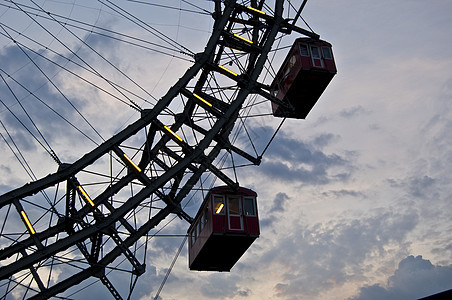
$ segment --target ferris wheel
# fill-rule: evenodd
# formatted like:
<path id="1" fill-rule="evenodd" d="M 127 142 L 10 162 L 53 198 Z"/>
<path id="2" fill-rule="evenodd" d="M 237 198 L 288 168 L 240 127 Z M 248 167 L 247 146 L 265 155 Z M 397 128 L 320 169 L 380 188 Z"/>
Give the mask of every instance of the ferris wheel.
<path id="1" fill-rule="evenodd" d="M 294 117 L 294 104 L 278 94 L 284 70 L 274 65 L 274 60 L 283 58 L 288 49 L 283 41 L 291 34 L 318 41 L 319 35 L 296 24 L 307 1 L 270 1 L 211 1 L 203 5 L 180 0 L 178 6 L 131 1 L 137 7 L 158 9 L 203 15 L 213 21 L 204 49 L 197 53 L 147 23 L 145 19 L 137 17 L 138 11 L 125 9 L 124 2 L 99 1 L 103 13 L 122 18 L 161 42 L 149 42 L 128 31 L 112 30 L 93 15 L 90 23 L 75 11 L 87 9 L 86 3 L 72 6 L 65 16 L 45 5 L 47 1 L 2 1 L 0 13 L 0 34 L 4 53 L 13 49 L 20 54 L 25 63 L 20 68 L 33 70 L 42 83 L 33 87 L 21 80 L 21 69 L 8 67 L 8 62 L 0 62 L 0 77 L 2 95 L 1 102 L 1 127 L 2 139 L 33 181 L 0 195 L 0 279 L 2 298 L 15 293 L 26 299 L 75 298 L 79 290 L 90 284 L 102 284 L 116 300 L 130 297 L 138 279 L 146 270 L 146 260 L 152 240 L 157 238 L 174 219 L 183 221 L 187 229 L 193 222 L 193 198 L 202 198 L 216 183 L 238 190 L 241 168 L 260 164 L 264 153 L 286 117 Z M 159 100 L 106 56 L 96 50 L 96 45 L 87 41 L 94 36 L 105 41 L 125 44 L 145 52 L 158 53 L 188 64 L 188 68 Z M 135 119 L 105 139 L 73 99 L 71 90 L 84 91 L 118 102 L 135 113 Z M 46 139 L 46 133 L 29 112 L 24 99 L 31 99 L 77 134 L 68 147 L 86 149 L 83 145 L 87 140 L 93 147 L 67 163 L 55 146 L 58 142 Z M 48 175 L 38 179 L 18 146 L 17 138 L 8 126 L 6 118 L 17 121 L 36 146 L 55 162 Z M 278 107 L 278 117 L 271 134 L 265 142 L 257 142 L 252 132 L 259 119 L 273 116 L 271 105 Z M 59 102 L 70 106 L 79 121 L 71 121 L 71 116 L 42 98 L 43 91 L 51 90 Z M 112 277 L 130 280 L 127 291 L 119 291 Z M 17 14 L 30 21 L 16 27 L 12 25 Z M 152 61 L 142 68 L 153 68 Z M 285 59 L 293 66 L 293 59 Z M 184 241 L 185 231 L 179 236 Z M 64 75 L 71 78 L 63 82 Z M 97 59 L 89 59 L 95 54 Z"/>

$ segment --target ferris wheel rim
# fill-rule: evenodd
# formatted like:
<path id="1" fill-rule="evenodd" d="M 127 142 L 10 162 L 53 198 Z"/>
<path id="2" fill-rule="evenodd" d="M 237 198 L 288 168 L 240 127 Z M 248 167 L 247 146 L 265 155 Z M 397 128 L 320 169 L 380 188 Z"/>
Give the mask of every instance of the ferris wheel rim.
<path id="1" fill-rule="evenodd" d="M 166 106 L 164 100 L 170 101 L 176 96 L 171 96 L 179 93 L 182 86 L 186 86 L 180 81 L 186 80 L 190 80 L 204 67 L 208 64 L 210 57 L 218 43 L 218 37 L 223 33 L 219 31 L 213 33 L 208 42 L 212 41 L 211 50 L 209 50 L 207 45 L 204 54 L 196 57 L 195 64 L 189 68 L 181 80 L 174 86 L 170 90 L 157 104 L 152 110 L 143 111 L 141 118 L 125 129 L 104 142 L 94 150 L 72 164 L 63 164 L 58 172 L 50 175 L 44 178 L 26 185 L 21 189 L 19 194 L 16 189 L 4 195 L 0 196 L 0 202 L 1 206 L 13 204 L 14 199 L 27 197 L 32 195 L 46 187 L 62 182 L 74 176 L 92 162 L 112 149 L 111 144 L 118 145 L 127 138 L 126 136 L 131 132 L 137 132 L 156 119 Z M 185 158 L 184 162 L 178 168 L 182 169 L 193 161 L 207 148 L 210 141 L 214 139 L 215 135 L 214 131 L 220 132 L 224 125 L 228 124 L 222 134 L 223 138 L 229 136 L 233 124 L 238 117 L 240 104 L 236 104 L 237 108 L 229 110 L 229 114 L 224 119 L 221 125 L 217 125 L 216 129 L 212 131 L 211 135 L 205 139 L 205 144 L 201 143 L 197 146 L 198 150 Z M 258 58 L 263 61 L 259 63 L 261 70 L 255 71 L 249 79 L 248 85 L 244 86 L 237 96 L 243 98 L 242 101 L 247 97 L 249 93 L 255 89 L 255 84 L 267 57 L 262 55 Z M 105 228 L 122 218 L 131 209 L 126 208 L 116 210 L 108 216 L 103 226 Z M 171 213 L 175 211 L 175 207 L 168 205 L 158 213 L 163 217 L 159 220 L 154 216 L 155 222 L 159 222 Z M 211 151 L 207 156 L 211 162 L 216 158 L 223 146 L 218 143 L 216 149 Z M 159 182 L 165 182 L 165 176 L 171 179 L 175 177 L 180 170 L 175 167 L 180 164 L 176 164 L 172 172 L 165 173 Z M 190 190 L 187 188 L 182 188 L 175 199 L 175 204 L 179 203 L 182 199 Z M 84 229 L 76 233 L 80 236 L 78 240 L 82 240 L 93 234 L 88 229 Z M 276 36 L 283 20 L 280 16 L 279 19 L 273 26 L 273 35 Z M 264 52 L 269 53 L 273 41 L 266 45 Z M 138 197 L 133 201 L 140 202 L 145 198 L 146 190 L 141 198 Z M 99 232 L 103 229 L 90 229 L 94 232 Z M 147 188 L 150 190 L 160 188 L 156 183 L 157 187 Z M 283 0 L 278 0 L 277 3 L 282 6 Z M 105 261 L 110 259 L 107 253 L 105 257 Z M 217 34 L 217 39 L 213 39 L 213 34 Z M 224 28 L 225 22 L 223 26 L 218 25 L 217 28 Z M 200 170 L 208 168 L 201 165 Z M 235 1 L 224 1 L 228 3 L 235 3 Z M 93 270 L 86 272 L 92 275 Z M 27 256 L 31 260 L 33 254 Z M 231 12 L 234 5 L 230 4 Z M 74 246 L 75 242 L 68 243 Z M 198 174 L 204 173 L 197 170 Z M 9 277 L 3 274 L 2 277 Z M 214 66 L 209 66 L 209 68 L 214 68 Z M 115 151 L 122 152 L 114 148 Z M 77 240 L 77 238 L 73 238 L 73 241 Z M 129 133 L 125 134 L 126 129 Z"/>

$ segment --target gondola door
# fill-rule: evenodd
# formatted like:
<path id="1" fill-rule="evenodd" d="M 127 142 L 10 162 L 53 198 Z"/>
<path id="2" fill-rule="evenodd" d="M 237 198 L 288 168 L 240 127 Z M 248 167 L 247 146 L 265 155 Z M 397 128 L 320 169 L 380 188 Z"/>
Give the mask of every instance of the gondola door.
<path id="1" fill-rule="evenodd" d="M 228 219 L 228 229 L 230 230 L 239 231 L 243 231 L 243 226 L 242 207 L 241 198 L 240 196 L 232 195 L 228 195 L 227 199 Z"/>

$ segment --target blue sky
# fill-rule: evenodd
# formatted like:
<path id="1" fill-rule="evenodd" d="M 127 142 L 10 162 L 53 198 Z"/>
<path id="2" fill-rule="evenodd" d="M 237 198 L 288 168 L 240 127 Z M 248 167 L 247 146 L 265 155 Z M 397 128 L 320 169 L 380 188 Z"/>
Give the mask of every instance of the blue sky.
<path id="1" fill-rule="evenodd" d="M 452 155 L 452 55 L 450 50 L 452 46 L 452 1 L 429 1 L 407 0 L 392 1 L 344 0 L 330 1 L 308 1 L 303 16 L 313 29 L 333 45 L 338 73 L 306 120 L 287 120 L 266 153 L 260 166 L 242 169 L 238 175 L 241 184 L 257 191 L 261 228 L 261 235 L 230 273 L 189 272 L 187 265 L 187 254 L 184 248 L 160 296 L 163 299 L 412 299 L 451 289 L 452 263 L 451 181 Z M 158 56 L 141 50 L 134 52 L 113 43 L 91 37 L 93 45 L 152 90 L 152 94 L 159 97 L 176 81 L 189 64 Z M 94 91 L 79 93 L 78 82 L 55 77 L 103 136 L 107 137 L 136 117 L 133 111 L 109 102 Z M 137 300 L 154 296 L 181 241 L 175 238 L 163 238 L 151 244 L 146 273 L 139 282 L 134 295 Z M 184 15 L 168 17 L 150 13 L 149 17 L 182 43 L 200 51 L 208 37 L 212 22 L 209 18 L 190 19 Z M 54 123 L 47 133 L 59 155 L 66 161 L 73 161 L 95 145 L 86 141 L 75 147 L 68 147 L 74 139 L 81 139 L 76 131 L 66 134 L 61 123 Z M 4 143 L 0 143 L 0 191 L 4 192 L 29 180 L 17 167 L 13 157 Z M 23 147 L 31 157 L 41 157 L 33 162 L 37 174 L 43 176 L 55 170 L 55 165 L 35 143 L 30 142 L 18 128 L 12 127 Z M 267 142 L 278 120 L 266 116 L 254 125 L 257 144 Z M 0 40 L 0 66 L 12 69 L 20 63 L 19 54 Z M 87 289 L 83 297 L 99 298 L 107 292 L 101 287 Z M 172 231 L 185 232 L 188 224 L 175 220 Z M 12 124 L 11 116 L 1 107 L 0 120 Z M 98 22 L 115 24 L 115 19 L 103 16 Z M 19 75 L 31 80 L 33 76 L 24 71 L 17 71 Z M 52 119 L 36 110 L 37 119 Z M 42 88 L 39 93 L 53 97 L 47 88 Z M 82 128 L 90 129 L 81 121 Z M 78 119 L 71 113 L 67 117 Z M 41 63 L 51 70 L 52 66 Z M 95 14 L 86 17 L 97 18 Z"/>

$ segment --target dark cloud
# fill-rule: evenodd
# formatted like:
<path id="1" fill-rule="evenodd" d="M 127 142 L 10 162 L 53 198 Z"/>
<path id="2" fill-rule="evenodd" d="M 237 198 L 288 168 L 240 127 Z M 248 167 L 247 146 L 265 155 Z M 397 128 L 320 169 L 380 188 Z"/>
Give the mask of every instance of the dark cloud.
<path id="1" fill-rule="evenodd" d="M 291 137 L 283 133 L 276 137 L 274 144 L 272 144 L 271 148 L 268 152 L 267 156 L 274 158 L 278 158 L 290 161 L 298 162 L 324 164 L 333 163 L 331 162 L 340 163 L 344 163 L 338 155 L 332 155 L 328 156 L 322 152 L 311 143 L 294 138 L 296 137 Z M 327 143 L 324 135 L 323 137 L 324 143 Z M 332 139 L 332 135 L 328 138 L 328 142 Z"/>
<path id="2" fill-rule="evenodd" d="M 24 127 L 25 125 L 33 134 L 38 135 L 38 133 L 31 122 L 27 115 L 33 116 L 32 119 L 39 127 L 43 128 L 45 126 L 40 126 L 44 121 L 51 123 L 49 116 L 39 105 L 36 99 L 29 93 L 32 92 L 36 95 L 40 95 L 45 99 L 50 101 L 55 98 L 50 92 L 44 76 L 40 75 L 38 69 L 30 62 L 25 54 L 17 47 L 6 47 L 0 56 L 0 66 L 1 70 L 0 91 L 2 104 L 0 104 L 0 113 L 2 113 L 2 121 L 14 139 L 18 146 L 22 149 L 31 151 L 35 149 L 36 145 L 31 136 Z M 30 52 L 26 51 L 29 56 L 36 58 L 37 62 L 40 62 L 42 68 L 47 70 L 45 63 L 40 61 L 37 57 Z M 26 112 L 22 109 L 21 105 L 25 107 Z M 19 85 L 24 85 L 28 91 Z M 20 120 L 19 122 L 16 117 Z"/>
<path id="3" fill-rule="evenodd" d="M 264 254 L 261 260 L 267 264 L 280 263 L 284 269 L 283 280 L 275 286 L 276 295 L 285 299 L 297 299 L 317 296 L 323 291 L 334 286 L 343 284 L 351 280 L 361 279 L 365 276 L 363 264 L 370 254 L 382 256 L 386 254 L 385 246 L 397 244 L 403 249 L 407 234 L 414 229 L 418 221 L 418 215 L 412 211 L 404 214 L 389 211 L 375 216 L 354 220 L 341 220 L 335 223 L 331 222 L 327 224 L 320 223 L 310 226 L 295 225 L 298 230 L 288 233 L 279 239 L 278 246 Z"/>
<path id="4" fill-rule="evenodd" d="M 285 211 L 285 203 L 290 197 L 285 193 L 281 192 L 277 194 L 273 201 L 273 205 L 270 211 L 281 212 Z"/>
<path id="5" fill-rule="evenodd" d="M 439 197 L 437 189 L 438 185 L 441 184 L 440 180 L 427 175 L 421 173 L 411 177 L 400 179 L 385 179 L 391 188 L 399 188 L 405 190 L 410 196 L 422 199 L 430 199 Z"/>
<path id="6" fill-rule="evenodd" d="M 3 194 L 11 190 L 12 188 L 11 186 L 7 185 L 0 184 L 0 194 Z"/>
<path id="7" fill-rule="evenodd" d="M 355 106 L 350 108 L 341 110 L 339 114 L 343 117 L 348 119 L 359 115 L 365 114 L 369 114 L 370 112 L 366 110 L 363 106 L 359 105 L 360 106 Z"/>
<path id="8" fill-rule="evenodd" d="M 334 190 L 323 192 L 322 194 L 326 196 L 331 196 L 331 195 L 335 197 L 345 197 L 349 196 L 354 197 L 364 198 L 368 197 L 363 193 L 358 191 L 351 190 L 347 190 L 343 189 L 341 190 Z"/>
<path id="9" fill-rule="evenodd" d="M 108 62 L 108 65 L 114 65 L 118 66 L 124 61 L 124 57 L 120 55 L 119 51 L 119 45 L 116 40 L 108 37 L 104 35 L 93 34 L 89 34 L 82 38 L 85 42 L 85 46 L 80 48 L 75 54 L 82 59 L 78 59 L 80 64 L 88 63 L 90 68 L 93 67 L 96 71 L 96 62 Z M 115 21 L 110 20 L 101 25 L 105 28 L 111 28 L 114 22 Z M 105 71 L 105 65 L 102 69 L 102 74 L 106 74 Z"/>
<path id="10" fill-rule="evenodd" d="M 269 216 L 265 218 L 261 218 L 259 221 L 259 226 L 262 228 L 271 227 L 276 220 L 277 220 L 276 216 L 272 215 L 269 215 Z"/>
<path id="11" fill-rule="evenodd" d="M 422 256 L 408 256 L 400 262 L 398 268 L 393 275 L 389 279 L 386 287 L 377 284 L 360 288 L 359 295 L 350 299 L 354 300 L 393 299 L 417 299 L 438 293 L 452 288 L 452 284 L 450 278 L 452 278 L 452 265 L 446 266 L 435 266 L 428 260 L 422 258 Z"/>
<path id="12" fill-rule="evenodd" d="M 234 296 L 247 297 L 250 293 L 250 289 L 240 287 L 240 283 L 242 280 L 240 276 L 224 273 L 217 273 L 208 276 L 206 281 L 202 281 L 200 289 L 202 294 L 203 295 L 211 299 L 214 298 L 218 299 L 233 298 Z"/>
<path id="13" fill-rule="evenodd" d="M 322 148 L 329 145 L 330 143 L 339 138 L 339 137 L 330 133 L 328 134 L 321 134 L 315 137 L 314 138 L 312 142 L 312 143 L 315 147 Z"/>
<path id="14" fill-rule="evenodd" d="M 189 224 L 184 220 L 178 218 L 174 218 L 174 216 L 170 216 L 162 222 L 163 228 L 152 238 L 150 242 L 150 246 L 148 252 L 149 257 L 153 257 L 155 259 L 161 258 L 167 256 L 169 256 L 171 261 L 183 241 L 183 238 L 179 236 L 186 234 Z M 171 222 L 167 225 L 164 225 L 169 222 Z M 186 253 L 187 251 L 182 252 Z M 158 236 L 163 235 L 165 236 Z"/>
<path id="15" fill-rule="evenodd" d="M 1 80 L 0 87 L 1 99 L 7 107 L 0 105 L 0 111 L 2 115 L 2 120 L 20 148 L 31 151 L 40 146 L 31 135 L 29 130 L 41 143 L 45 143 L 39 134 L 38 129 L 49 143 L 64 139 L 75 133 L 75 129 L 68 124 L 63 118 L 68 120 L 90 135 L 92 131 L 84 122 L 76 112 L 73 107 L 80 109 L 85 103 L 77 97 L 64 96 L 48 81 L 50 80 L 62 88 L 59 81 L 68 73 L 62 73 L 60 68 L 46 60 L 29 51 L 24 50 L 35 62 L 39 66 L 27 61 L 30 59 L 17 47 L 7 47 L 0 56 L 1 61 L 0 67 L 5 71 L 1 73 L 7 83 Z M 62 58 L 54 57 L 49 53 L 42 53 L 58 64 L 65 64 Z"/>
<path id="16" fill-rule="evenodd" d="M 11 115 L 7 115 L 5 119 L 6 127 L 7 132 L 8 131 L 9 135 L 3 134 L 7 142 L 10 146 L 15 152 L 17 155 L 17 147 L 20 151 L 24 151 L 33 152 L 38 150 L 38 144 L 28 131 L 17 122 Z M 46 151 L 42 148 L 40 148 L 40 151 Z M 8 153 L 12 149 L 8 148 Z M 2 128 L 2 132 L 6 133 Z"/>
<path id="17" fill-rule="evenodd" d="M 403 183 L 398 180 L 391 178 L 385 180 L 389 185 L 390 187 L 395 188 L 399 188 L 404 186 Z"/>
<path id="18" fill-rule="evenodd" d="M 92 130 L 75 110 L 74 107 L 81 111 L 87 119 L 97 127 L 105 127 L 111 123 L 102 121 L 105 117 L 111 121 L 112 115 L 102 115 L 103 110 L 107 113 L 112 112 L 112 105 L 101 101 L 103 94 L 88 82 L 98 85 L 114 94 L 119 94 L 106 80 L 111 80 L 120 85 L 124 84 L 120 79 L 111 77 L 122 77 L 113 65 L 120 66 L 120 63 L 125 61 L 125 55 L 118 52 L 121 44 L 114 40 L 103 35 L 81 32 L 73 32 L 79 36 L 77 38 L 68 33 L 69 42 L 61 46 L 56 40 L 46 49 L 36 49 L 38 45 L 33 45 L 34 51 L 29 50 L 18 43 L 3 47 L 0 56 L 0 64 L 1 74 L 12 88 L 16 96 L 24 105 L 34 120 L 44 132 L 46 138 L 57 140 L 63 135 L 74 134 L 74 129 L 43 104 L 40 100 L 49 106 L 89 135 L 94 135 Z M 0 80 L 1 99 L 18 114 L 21 120 L 26 120 L 19 106 L 4 82 Z M 115 21 L 110 17 L 98 21 L 102 23 L 96 24 L 110 29 Z M 94 107 L 97 101 L 101 110 L 83 109 L 87 106 Z M 58 49 L 60 45 L 59 55 L 52 52 L 52 48 Z M 0 112 L 7 110 L 0 104 Z M 82 79 L 76 76 L 70 73 L 78 74 Z M 102 78 L 96 76 L 97 73 L 101 74 Z M 53 87 L 53 83 L 58 87 Z M 95 115 L 94 119 L 91 114 Z M 36 99 L 33 95 L 40 99 Z"/>
<path id="19" fill-rule="evenodd" d="M 265 175 L 275 180 L 290 182 L 302 182 L 306 184 L 326 184 L 335 181 L 346 181 L 350 176 L 353 168 L 348 157 L 334 153 L 329 155 L 320 149 L 338 137 L 331 134 L 325 134 L 317 136 L 313 141 L 303 141 L 293 138 L 282 132 L 275 138 L 275 139 L 265 156 L 264 160 L 259 169 L 260 173 Z"/>
<path id="20" fill-rule="evenodd" d="M 3 165 L 0 165 L 0 172 L 4 173 L 2 174 L 10 175 L 12 172 L 11 168 L 7 166 Z"/>
<path id="21" fill-rule="evenodd" d="M 433 254 L 441 255 L 444 256 L 444 254 L 448 252 L 452 252 L 452 243 L 448 241 L 443 246 L 442 243 L 436 243 L 439 244 L 439 245 L 431 250 Z M 441 247 L 438 247 L 439 246 Z"/>
<path id="22" fill-rule="evenodd" d="M 106 139 L 116 132 L 122 121 L 121 116 L 129 118 L 132 110 L 128 111 L 116 101 L 112 101 L 102 92 L 88 82 L 99 85 L 114 94 L 118 94 L 107 82 L 75 64 L 82 64 L 88 69 L 95 68 L 106 77 L 114 77 L 118 74 L 108 63 L 118 63 L 121 59 L 117 52 L 118 46 L 110 39 L 99 36 L 81 33 L 81 39 L 68 43 L 74 50 L 75 54 L 63 49 L 60 57 L 49 50 L 37 49 L 35 53 L 25 48 L 21 49 L 16 45 L 2 47 L 0 54 L 0 71 L 7 84 L 0 78 L 0 99 L 6 105 L 0 104 L 1 119 L 17 145 L 34 170 L 42 170 L 42 174 L 37 173 L 38 177 L 50 172 L 42 168 L 43 158 L 52 164 L 52 160 L 41 145 L 48 149 L 52 148 L 62 162 L 73 162 L 95 146 L 93 141 L 99 144 L 102 140 L 96 132 L 100 132 Z M 86 41 L 97 51 L 105 56 L 105 60 L 99 58 L 95 52 L 82 45 L 81 40 Z M 83 77 L 85 81 L 71 74 L 71 71 Z M 122 85 L 121 79 L 108 78 Z M 58 48 L 56 40 L 50 48 Z M 40 57 L 37 53 L 41 54 L 49 60 Z M 5 135 L 5 131 L 0 127 L 1 132 Z"/>
<path id="23" fill-rule="evenodd" d="M 290 198 L 286 193 L 280 192 L 275 197 L 272 204 L 271 208 L 267 211 L 265 213 L 266 217 L 260 219 L 259 223 L 261 227 L 268 227 L 272 225 L 278 218 L 277 219 L 277 214 L 283 213 L 286 209 L 285 207 L 287 202 Z"/>
<path id="24" fill-rule="evenodd" d="M 271 281 L 281 299 L 310 299 L 326 288 L 341 286 L 345 282 L 356 287 L 356 281 L 363 282 L 364 270 L 373 262 L 378 269 L 382 262 L 377 260 L 389 249 L 406 257 L 407 234 L 419 223 L 417 213 L 387 210 L 378 215 L 361 216 L 356 220 L 336 220 L 304 226 L 299 224 L 300 214 L 283 209 L 289 200 L 275 189 L 281 182 L 272 187 L 268 179 L 286 181 L 291 189 L 297 184 L 325 185 L 314 189 L 317 194 L 356 200 L 363 197 L 357 186 L 376 190 L 377 197 L 388 196 L 384 204 L 373 200 L 372 207 L 393 203 L 401 197 L 414 198 L 415 206 L 425 197 L 434 197 L 433 191 L 442 189 L 441 196 L 435 203 L 425 201 L 433 209 L 447 215 L 450 195 L 448 165 L 452 160 L 450 145 L 452 138 L 452 124 L 450 116 L 452 81 L 446 83 L 442 109 L 435 109 L 439 102 L 434 93 L 442 89 L 437 84 L 449 76 L 450 54 L 449 39 L 443 33 L 450 23 L 450 5 L 433 5 L 419 1 L 413 6 L 403 2 L 397 3 L 396 7 L 377 2 L 333 3 L 320 7 L 318 3 L 306 8 L 311 20 L 320 24 L 322 36 L 333 39 L 339 72 L 323 101 L 324 111 L 317 110 L 318 120 L 308 119 L 304 124 L 288 121 L 284 125 L 300 131 L 306 126 L 310 129 L 301 134 L 316 137 L 299 141 L 300 133 L 293 137 L 280 132 L 264 157 L 260 170 L 264 176 L 254 179 L 264 182 L 271 194 L 266 209 L 273 209 L 273 214 L 262 222 L 263 226 L 277 223 L 280 227 L 273 228 L 279 234 L 262 248 L 263 258 L 256 272 L 261 272 L 261 266 L 282 267 L 267 276 L 278 277 Z M 188 289 L 202 287 L 206 299 L 219 295 L 225 297 L 251 296 L 249 290 L 242 288 L 237 277 L 226 276 L 190 275 L 191 281 L 178 275 L 169 279 L 181 294 L 166 298 L 183 299 Z M 166 263 L 157 266 L 156 260 L 163 261 L 167 252 L 169 262 L 181 241 L 171 238 L 162 238 L 152 244 L 147 272 L 142 276 L 133 298 L 149 296 L 149 290 L 155 292 L 165 273 Z M 431 279 L 451 278 L 449 267 L 430 266 L 421 259 L 412 257 L 395 273 L 390 282 L 395 285 L 411 285 L 401 279 L 422 272 L 432 277 L 422 277 L 424 282 L 412 280 L 420 286 Z M 13 75 L 26 82 L 44 99 L 64 115 L 70 117 L 75 112 L 67 108 L 49 87 L 31 66 L 26 66 L 23 71 Z M 51 140 L 64 142 L 63 134 L 76 141 L 65 144 L 66 148 L 76 148 L 80 143 L 59 123 L 50 111 L 38 115 L 37 124 L 47 124 L 50 131 L 44 134 Z M 385 168 L 371 174 L 352 168 L 357 162 L 333 146 L 340 137 L 342 144 L 369 151 L 360 161 L 360 165 L 376 166 L 378 161 L 385 160 Z M 440 237 L 429 234 L 433 240 L 423 240 L 423 245 L 434 247 L 437 255 L 446 261 L 450 258 L 451 245 L 447 237 L 449 232 L 444 231 Z M 119 61 L 116 50 L 108 40 L 92 35 L 86 41 L 113 61 Z M 32 152 L 37 146 L 11 117 L 3 118 L 8 113 L 2 112 L 2 120 L 11 126 L 22 146 Z M 372 299 L 387 299 L 394 294 L 394 288 L 381 285 L 373 285 L 362 289 L 362 295 L 376 295 Z M 323 220 L 340 213 L 327 205 L 311 207 L 307 204 L 305 213 Z M 0 57 L 0 65 L 8 61 L 11 68 L 23 62 L 24 56 L 17 51 Z M 406 174 L 418 158 L 426 161 L 424 169 L 432 173 Z M 134 56 L 143 63 L 141 67 L 151 69 L 157 77 L 165 73 L 156 67 L 159 63 Z M 107 110 L 96 98 L 82 100 L 75 96 L 74 103 L 78 106 L 88 103 Z M 96 285 L 96 292 L 86 292 L 80 299 L 106 298 L 98 295 L 97 291 L 107 293 L 105 287 Z M 448 227 L 450 217 L 431 226 L 437 233 Z M 101 63 L 89 59 L 92 52 L 82 47 L 79 53 L 96 67 Z M 257 149 L 263 149 L 273 132 L 259 132 L 263 141 Z M 343 122 L 363 121 L 371 111 L 377 118 L 345 127 Z M 406 88 L 417 84 L 416 77 L 421 79 L 419 87 L 426 94 Z M 429 118 L 430 110 L 434 110 L 429 124 L 421 132 L 422 120 Z M 387 138 L 379 139 L 369 128 L 378 129 Z M 357 202 L 348 201 L 343 211 L 356 208 Z M 409 235 L 413 244 L 420 239 L 418 231 Z M 122 65 L 127 71 L 127 59 L 131 59 L 129 52 L 124 54 Z M 388 174 L 397 180 L 388 180 L 389 186 L 380 184 Z M 73 94 L 88 94 L 87 90 L 79 87 Z M 422 223 L 421 231 L 429 231 L 431 224 Z M 9 92 L 0 84 L 0 95 L 5 96 Z M 51 71 L 53 67 L 40 60 L 41 66 Z M 424 103 L 426 109 L 416 110 L 412 107 Z M 388 141 L 389 134 L 392 141 L 400 141 L 400 148 Z M 396 188 L 403 191 L 403 197 L 392 191 Z M 29 108 L 35 111 L 43 108 L 39 104 Z M 269 281 L 264 281 L 253 287 L 259 289 Z M 411 92 L 418 95 L 416 99 L 405 96 Z M 437 239 L 445 240 L 443 250 Z M 435 277 L 434 272 L 443 273 L 442 278 Z M 126 286 L 131 281 L 126 278 L 121 283 Z M 20 97 L 26 97 L 25 91 L 18 91 Z M 352 176 L 361 180 L 353 185 Z M 114 123 L 99 117 L 99 122 Z M 279 190 L 296 199 L 289 191 Z M 412 138 L 420 143 L 404 142 Z M 421 215 L 426 210 L 416 206 Z M 276 284 L 281 272 L 285 276 Z M 381 147 L 372 148 L 370 141 Z M 415 132 L 413 136 L 404 136 L 411 131 Z M 384 159 L 388 149 L 390 158 Z M 349 185 L 339 185 L 348 180 Z M 429 218 L 431 223 L 439 218 Z M 429 152 L 426 157 L 420 152 Z M 146 15 L 147 20 L 156 21 Z M 417 72 L 411 72 L 415 65 Z M 32 99 L 29 95 L 24 101 Z"/>
<path id="25" fill-rule="evenodd" d="M 426 197 L 427 193 L 431 195 L 431 187 L 435 184 L 436 180 L 428 176 L 422 176 L 424 177 L 419 177 L 411 178 L 409 181 L 410 194 L 415 197 L 422 198 Z"/>
<path id="26" fill-rule="evenodd" d="M 260 172 L 274 180 L 286 182 L 295 182 L 307 184 L 322 185 L 330 183 L 333 181 L 342 181 L 346 180 L 350 177 L 351 173 L 330 174 L 328 171 L 330 167 L 346 164 L 340 157 L 324 157 L 330 162 L 326 162 L 317 164 L 313 161 L 308 161 L 304 162 L 300 161 L 291 161 L 289 166 L 285 161 L 267 160 L 261 165 Z M 302 165 L 306 163 L 306 167 Z"/>

